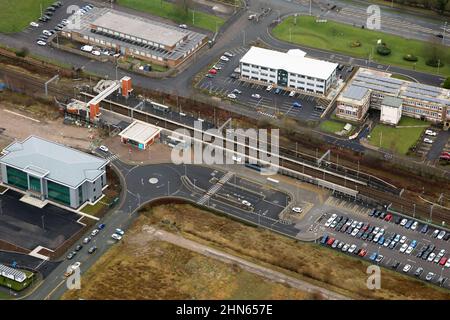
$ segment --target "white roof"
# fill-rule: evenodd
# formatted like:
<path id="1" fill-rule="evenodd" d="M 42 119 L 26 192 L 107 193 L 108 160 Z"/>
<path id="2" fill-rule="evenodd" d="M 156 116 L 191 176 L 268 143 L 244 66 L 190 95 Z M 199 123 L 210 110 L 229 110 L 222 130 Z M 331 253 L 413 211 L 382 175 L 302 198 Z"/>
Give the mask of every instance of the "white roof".
<path id="1" fill-rule="evenodd" d="M 121 132 L 119 134 L 121 137 L 135 141 L 139 143 L 146 144 L 158 134 L 162 130 L 158 127 L 141 121 L 136 120 Z"/>
<path id="2" fill-rule="evenodd" d="M 327 80 L 338 66 L 338 64 L 320 60 L 305 57 L 299 52 L 295 50 L 286 53 L 257 47 L 251 47 L 249 51 L 241 58 L 240 62 L 276 69 L 282 69 L 289 72 L 320 79 Z"/>
<path id="3" fill-rule="evenodd" d="M 6 147 L 3 151 L 4 155 L 0 158 L 0 162 L 18 169 L 38 177 L 42 177 L 73 188 L 76 188 L 87 180 L 93 181 L 105 172 L 105 167 L 109 161 L 68 147 L 63 145 L 34 136 L 31 136 L 22 142 L 17 141 Z"/>

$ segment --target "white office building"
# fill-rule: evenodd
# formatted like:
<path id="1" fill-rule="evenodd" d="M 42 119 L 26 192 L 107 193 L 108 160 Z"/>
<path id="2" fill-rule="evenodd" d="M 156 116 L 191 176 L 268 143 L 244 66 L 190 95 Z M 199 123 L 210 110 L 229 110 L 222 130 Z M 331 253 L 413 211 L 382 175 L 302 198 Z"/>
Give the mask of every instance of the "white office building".
<path id="1" fill-rule="evenodd" d="M 266 85 L 271 84 L 279 88 L 291 91 L 293 90 L 306 93 L 312 93 L 322 95 L 326 95 L 337 80 L 336 71 L 338 64 L 320 60 L 305 57 L 305 52 L 297 49 L 282 52 L 256 47 L 251 47 L 249 51 L 241 58 L 240 62 L 241 80 L 264 84 Z"/>

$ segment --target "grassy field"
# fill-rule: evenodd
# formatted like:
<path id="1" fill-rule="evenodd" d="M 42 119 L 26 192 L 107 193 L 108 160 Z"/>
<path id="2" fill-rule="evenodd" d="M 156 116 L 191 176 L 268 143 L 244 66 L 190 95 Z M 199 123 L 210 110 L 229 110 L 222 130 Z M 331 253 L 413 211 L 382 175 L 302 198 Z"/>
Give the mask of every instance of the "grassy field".
<path id="1" fill-rule="evenodd" d="M 22 0 L 18 1 L 8 0 L 2 0 L 0 3 L 0 32 L 5 33 L 19 32 L 29 25 L 30 22 L 35 20 L 40 17 L 40 7 L 41 3 L 44 11 L 48 5 L 52 4 L 56 0 Z"/>
<path id="2" fill-rule="evenodd" d="M 297 18 L 297 24 L 294 26 L 294 18 L 290 17 L 286 19 L 273 29 L 274 36 L 279 39 L 307 46 L 341 53 L 356 57 L 369 59 L 367 58 L 373 53 L 373 60 L 381 63 L 395 65 L 410 69 L 414 68 L 414 63 L 403 60 L 403 56 L 407 54 L 412 54 L 419 57 L 414 69 L 436 74 L 438 69 L 425 65 L 425 56 L 426 52 L 429 47 L 426 42 L 416 40 L 412 40 L 380 32 L 365 29 L 331 21 L 324 23 L 315 23 L 315 17 L 302 16 Z M 386 56 L 382 56 L 376 53 L 376 45 L 378 39 L 382 39 L 392 51 L 390 55 Z M 445 65 L 439 69 L 440 74 L 450 74 L 450 49 L 446 48 L 447 53 L 441 60 Z M 361 46 L 352 48 L 352 44 L 357 41 L 361 42 Z"/>
<path id="3" fill-rule="evenodd" d="M 402 117 L 397 128 L 391 126 L 379 124 L 374 128 L 370 134 L 369 143 L 380 148 L 380 135 L 381 137 L 381 147 L 401 154 L 406 154 L 410 147 L 414 145 L 424 130 L 425 130 L 428 123 L 423 121 L 407 117 Z M 399 128 L 402 126 L 422 126 L 420 127 L 407 127 Z"/>
<path id="4" fill-rule="evenodd" d="M 314 298 L 314 294 L 303 292 L 278 283 L 274 283 L 231 264 L 227 264 L 166 242 L 151 239 L 146 231 L 142 231 L 142 226 L 149 223 L 147 217 L 141 216 L 127 233 L 124 241 L 113 247 L 83 276 L 81 290 L 68 291 L 62 299 L 134 299 L 138 300 L 147 299 L 310 299 Z"/>
<path id="5" fill-rule="evenodd" d="M 117 3 L 123 6 L 131 8 L 139 11 L 148 12 L 148 13 L 172 20 L 178 23 L 182 23 L 208 30 L 214 32 L 224 23 L 224 19 L 213 15 L 189 9 L 187 14 L 183 14 L 183 11 L 178 9 L 173 3 L 161 0 L 118 0 Z"/>
<path id="6" fill-rule="evenodd" d="M 339 122 L 331 120 L 327 120 L 322 122 L 321 121 L 320 128 L 321 130 L 326 132 L 333 133 L 343 130 L 346 124 L 342 122 Z"/>
<path id="7" fill-rule="evenodd" d="M 161 228 L 177 233 L 196 242 L 203 243 L 270 268 L 307 281 L 357 299 L 450 299 L 450 293 L 422 282 L 387 269 L 382 269 L 382 289 L 373 291 L 366 288 L 368 262 L 313 244 L 301 243 L 261 228 L 257 228 L 187 205 L 166 205 L 141 210 L 137 225 L 128 233 L 124 243 L 114 247 L 87 273 L 80 293 L 73 292 L 66 294 L 64 298 L 91 297 L 107 298 L 132 297 L 188 297 L 231 298 L 239 294 L 239 281 L 235 279 L 229 282 L 227 273 L 218 273 L 213 283 L 219 282 L 224 285 L 212 285 L 207 283 L 214 271 L 207 266 L 212 264 L 189 253 L 187 259 L 176 256 L 180 248 L 172 248 L 166 244 L 151 245 L 137 241 L 138 248 L 129 247 L 129 236 L 133 237 L 142 224 L 154 224 Z M 247 291 L 250 298 L 263 296 L 255 287 L 250 287 Z M 287 297 L 287 291 L 274 295 L 280 289 L 266 293 L 266 296 Z M 119 271 L 137 278 L 137 281 L 129 284 Z M 192 267 L 192 259 L 203 262 Z M 132 263 L 133 256 L 138 256 L 135 261 L 149 261 Z M 241 287 L 248 285 L 248 280 Z M 251 276 L 241 276 L 246 279 Z M 202 270 L 197 274 L 196 269 Z M 206 294 L 202 295 L 204 289 Z"/>

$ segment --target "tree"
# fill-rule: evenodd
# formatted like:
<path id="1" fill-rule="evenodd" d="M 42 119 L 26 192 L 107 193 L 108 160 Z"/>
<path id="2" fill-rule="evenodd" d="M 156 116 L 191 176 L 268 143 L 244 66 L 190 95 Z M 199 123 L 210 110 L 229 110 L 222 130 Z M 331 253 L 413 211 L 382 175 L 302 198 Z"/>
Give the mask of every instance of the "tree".
<path id="1" fill-rule="evenodd" d="M 16 51 L 16 56 L 24 58 L 29 54 L 29 49 L 25 47 L 21 48 L 20 50 Z"/>
<path id="2" fill-rule="evenodd" d="M 430 42 L 426 42 L 424 48 L 424 55 L 426 64 L 430 66 L 437 67 L 442 67 L 444 64 L 445 59 L 446 61 L 446 52 L 445 48 L 441 45 L 440 40 L 436 40 L 438 39 L 432 35 L 431 38 Z"/>
<path id="3" fill-rule="evenodd" d="M 443 88 L 450 89 L 450 76 L 448 77 L 447 77 L 443 84 Z"/>

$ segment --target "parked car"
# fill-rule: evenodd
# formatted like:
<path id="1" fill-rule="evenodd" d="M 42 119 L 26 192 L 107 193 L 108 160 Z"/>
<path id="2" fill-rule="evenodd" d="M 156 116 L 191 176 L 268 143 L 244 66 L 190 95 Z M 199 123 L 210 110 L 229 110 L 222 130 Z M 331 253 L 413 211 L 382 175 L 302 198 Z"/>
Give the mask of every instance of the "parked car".
<path id="1" fill-rule="evenodd" d="M 416 220 L 411 226 L 411 230 L 416 230 L 418 226 L 418 222 Z"/>
<path id="2" fill-rule="evenodd" d="M 427 260 L 428 262 L 432 262 L 436 256 L 437 255 L 433 252 L 431 252 L 428 257 Z"/>
<path id="3" fill-rule="evenodd" d="M 409 229 L 412 225 L 413 224 L 413 220 L 410 220 L 406 223 L 405 228 Z"/>
<path id="4" fill-rule="evenodd" d="M 227 97 L 231 99 L 236 99 L 237 97 L 235 94 L 231 93 L 232 94 L 228 94 Z"/>
<path id="5" fill-rule="evenodd" d="M 115 240 L 120 241 L 122 238 L 122 236 L 115 233 L 111 235 L 111 239 L 112 238 Z"/>
<path id="6" fill-rule="evenodd" d="M 440 231 L 437 229 L 432 233 L 432 237 L 436 238 L 438 235 Z"/>
<path id="7" fill-rule="evenodd" d="M 415 272 L 414 274 L 416 277 L 420 277 L 421 273 L 422 274 L 424 270 L 422 267 L 418 267 Z"/>
<path id="8" fill-rule="evenodd" d="M 409 219 L 405 219 L 405 218 L 401 220 L 400 224 L 401 226 L 405 226 L 407 224 L 408 220 Z"/>
<path id="9" fill-rule="evenodd" d="M 281 93 L 281 89 L 280 88 L 276 88 L 274 92 L 276 94 L 277 94 Z"/>
<path id="10" fill-rule="evenodd" d="M 41 46 L 45 46 L 47 43 L 46 42 L 42 40 L 38 40 L 36 43 Z"/>
<path id="11" fill-rule="evenodd" d="M 426 275 L 425 280 L 427 281 L 431 281 L 435 276 L 436 275 L 432 272 L 430 272 Z"/>
<path id="12" fill-rule="evenodd" d="M 302 213 L 302 208 L 298 207 L 293 207 L 292 210 L 293 212 L 298 213 Z"/>
<path id="13" fill-rule="evenodd" d="M 392 264 L 391 263 L 391 267 L 394 269 L 397 269 L 400 264 L 400 262 L 399 262 L 395 260 L 394 260 Z"/>
<path id="14" fill-rule="evenodd" d="M 71 252 L 65 257 L 69 260 L 71 260 L 74 256 L 75 255 Z"/>
<path id="15" fill-rule="evenodd" d="M 369 260 L 374 261 L 375 261 L 376 257 L 377 259 L 377 254 L 378 253 L 374 252 L 369 256 Z"/>
<path id="16" fill-rule="evenodd" d="M 251 97 L 256 99 L 260 99 L 261 97 L 259 94 L 255 93 L 251 95 Z"/>
<path id="17" fill-rule="evenodd" d="M 45 35 L 50 36 L 54 34 L 54 32 L 50 30 L 51 31 L 47 30 L 43 30 L 42 33 Z"/>
<path id="18" fill-rule="evenodd" d="M 235 94 L 242 94 L 242 91 L 241 91 L 237 89 L 233 89 L 232 93 Z"/>
<path id="19" fill-rule="evenodd" d="M 186 24 L 181 24 L 180 23 L 179 28 L 186 29 L 188 28 Z"/>
<path id="20" fill-rule="evenodd" d="M 289 97 L 294 97 L 296 93 L 295 91 L 291 91 L 289 94 Z"/>
<path id="21" fill-rule="evenodd" d="M 39 27 L 39 24 L 35 22 L 30 22 L 30 26 L 33 27 Z"/>
<path id="22" fill-rule="evenodd" d="M 295 108 L 301 108 L 302 106 L 302 104 L 300 102 L 296 101 L 291 105 Z"/>
<path id="23" fill-rule="evenodd" d="M 207 72 L 210 74 L 216 75 L 217 74 L 217 70 L 215 69 L 211 69 Z"/>
<path id="24" fill-rule="evenodd" d="M 88 251 L 89 254 L 93 254 L 97 249 L 97 248 L 98 247 L 95 246 L 91 247 Z"/>
<path id="25" fill-rule="evenodd" d="M 379 263 L 383 260 L 384 256 L 380 254 L 380 255 L 377 256 L 375 260 L 375 262 Z"/>
<path id="26" fill-rule="evenodd" d="M 332 245 L 335 240 L 336 239 L 331 237 L 327 240 L 326 244 L 330 246 Z"/>
<path id="27" fill-rule="evenodd" d="M 446 233 L 444 230 L 441 230 L 438 235 L 437 238 L 438 239 L 442 240 Z"/>
<path id="28" fill-rule="evenodd" d="M 229 60 L 229 58 L 225 56 L 221 56 L 220 59 L 221 61 L 228 62 Z"/>
<path id="29" fill-rule="evenodd" d="M 428 138 L 424 138 L 423 142 L 428 144 L 432 144 L 433 142 L 434 141 Z"/>
<path id="30" fill-rule="evenodd" d="M 99 224 L 97 228 L 100 230 L 104 229 L 105 228 L 105 224 L 104 223 L 100 223 L 102 224 Z"/>
<path id="31" fill-rule="evenodd" d="M 96 236 L 99 232 L 99 230 L 98 229 L 94 229 L 91 233 L 92 238 L 93 237 Z"/>
<path id="32" fill-rule="evenodd" d="M 391 221 L 392 217 L 392 214 L 387 214 L 385 218 L 383 219 L 388 222 Z"/>
<path id="33" fill-rule="evenodd" d="M 102 151 L 105 152 L 109 152 L 109 149 L 104 145 L 102 145 L 98 148 Z"/>
<path id="34" fill-rule="evenodd" d="M 420 231 L 420 232 L 425 234 L 426 232 L 427 234 L 428 229 L 428 225 L 426 224 L 424 225 L 423 226 Z"/>
<path id="35" fill-rule="evenodd" d="M 344 252 L 347 252 L 350 246 L 349 244 L 344 244 L 344 245 L 341 250 Z"/>
<path id="36" fill-rule="evenodd" d="M 328 235 L 324 234 L 321 239 L 320 242 L 322 244 L 326 244 L 326 243 L 328 240 Z"/>
<path id="37" fill-rule="evenodd" d="M 408 247 L 409 246 L 405 243 L 401 246 L 400 251 L 402 253 L 404 253 Z"/>
<path id="38" fill-rule="evenodd" d="M 80 251 L 83 247 L 83 246 L 79 244 L 79 245 L 76 246 L 75 251 Z"/>
<path id="39" fill-rule="evenodd" d="M 410 264 L 406 264 L 403 268 L 403 272 L 406 273 L 408 273 L 411 269 L 411 265 Z"/>
<path id="40" fill-rule="evenodd" d="M 87 237 L 83 239 L 83 244 L 86 244 L 90 242 L 92 238 L 91 237 Z"/>
<path id="41" fill-rule="evenodd" d="M 229 52 L 224 52 L 224 54 L 223 55 L 227 57 L 234 57 L 234 54 L 233 54 Z"/>
<path id="42" fill-rule="evenodd" d="M 432 136 L 436 136 L 437 134 L 436 132 L 429 129 L 428 128 L 425 132 L 426 135 Z"/>
<path id="43" fill-rule="evenodd" d="M 356 249 L 358 247 L 354 244 L 352 244 L 348 250 L 349 253 L 353 253 Z"/>
<path id="44" fill-rule="evenodd" d="M 248 207 L 251 207 L 252 205 L 249 201 L 245 200 L 242 200 L 242 204 Z"/>
<path id="45" fill-rule="evenodd" d="M 358 256 L 362 257 L 366 256 L 367 252 L 368 251 L 364 249 L 360 249 L 362 250 L 358 253 Z"/>
<path id="46" fill-rule="evenodd" d="M 269 85 L 266 89 L 266 91 L 271 91 L 273 89 L 273 85 Z"/>

